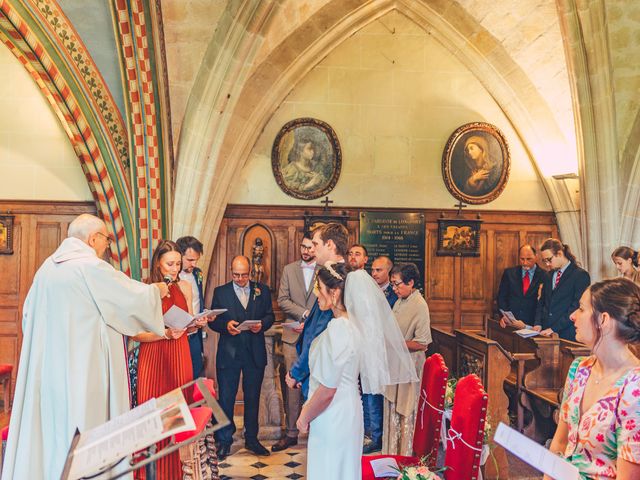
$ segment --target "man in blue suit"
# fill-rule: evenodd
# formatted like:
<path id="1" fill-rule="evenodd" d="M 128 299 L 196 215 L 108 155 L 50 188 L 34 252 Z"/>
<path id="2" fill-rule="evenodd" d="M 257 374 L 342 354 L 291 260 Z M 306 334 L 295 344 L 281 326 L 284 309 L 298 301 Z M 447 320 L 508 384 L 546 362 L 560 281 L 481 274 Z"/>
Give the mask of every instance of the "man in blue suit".
<path id="1" fill-rule="evenodd" d="M 182 254 L 182 269 L 179 275 L 180 279 L 188 281 L 191 285 L 193 294 L 192 299 L 193 314 L 201 313 L 204 309 L 203 280 L 202 271 L 196 266 L 203 252 L 203 244 L 193 236 L 185 236 L 177 239 L 176 243 Z M 193 372 L 193 379 L 204 376 L 204 361 L 203 336 L 206 335 L 204 329 L 199 329 L 188 336 Z"/>
<path id="2" fill-rule="evenodd" d="M 213 296 L 212 309 L 228 309 L 208 325 L 220 335 L 216 360 L 216 369 L 219 391 L 219 402 L 224 412 L 231 421 L 231 425 L 223 428 L 214 434 L 218 445 L 218 456 L 221 460 L 229 454 L 236 428 L 233 420 L 235 402 L 241 373 L 244 402 L 245 447 L 258 455 L 269 455 L 269 451 L 258 441 L 260 392 L 267 360 L 264 332 L 270 328 L 274 322 L 270 290 L 265 284 L 249 281 L 250 263 L 248 257 L 238 256 L 233 259 L 231 271 L 233 281 L 216 288 Z M 260 320 L 259 324 L 242 331 L 237 328 L 244 320 Z"/>
<path id="3" fill-rule="evenodd" d="M 304 328 L 299 337 L 296 347 L 298 354 L 298 358 L 286 376 L 287 385 L 291 388 L 302 388 L 302 395 L 307 399 L 309 384 L 309 351 L 312 341 L 324 331 L 332 317 L 332 310 L 323 311 L 319 309 L 317 299 L 304 323 Z M 316 254 L 317 265 L 322 266 L 327 262 L 343 263 L 348 250 L 349 236 L 346 226 L 336 223 L 329 223 L 314 230 L 312 240 Z"/>

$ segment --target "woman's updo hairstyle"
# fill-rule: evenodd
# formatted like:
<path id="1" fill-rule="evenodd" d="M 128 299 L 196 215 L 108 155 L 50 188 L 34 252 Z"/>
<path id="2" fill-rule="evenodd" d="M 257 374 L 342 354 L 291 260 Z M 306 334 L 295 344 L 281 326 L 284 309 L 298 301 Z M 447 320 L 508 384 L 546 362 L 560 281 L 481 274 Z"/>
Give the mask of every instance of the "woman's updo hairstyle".
<path id="1" fill-rule="evenodd" d="M 601 281 L 593 284 L 590 289 L 593 312 L 592 320 L 596 334 L 596 343 L 601 339 L 601 329 L 598 320 L 599 315 L 605 312 L 616 321 L 617 338 L 624 343 L 636 344 L 640 342 L 640 286 L 628 279 L 620 277 Z"/>
<path id="2" fill-rule="evenodd" d="M 347 263 L 329 263 L 319 269 L 317 276 L 318 280 L 324 284 L 329 290 L 340 289 L 340 299 L 341 305 L 344 305 L 344 294 L 345 284 L 348 273 L 352 270 Z"/>
<path id="3" fill-rule="evenodd" d="M 627 246 L 620 246 L 614 250 L 611 256 L 612 261 L 616 256 L 625 260 L 632 259 L 632 266 L 639 267 L 638 260 L 638 252 Z"/>

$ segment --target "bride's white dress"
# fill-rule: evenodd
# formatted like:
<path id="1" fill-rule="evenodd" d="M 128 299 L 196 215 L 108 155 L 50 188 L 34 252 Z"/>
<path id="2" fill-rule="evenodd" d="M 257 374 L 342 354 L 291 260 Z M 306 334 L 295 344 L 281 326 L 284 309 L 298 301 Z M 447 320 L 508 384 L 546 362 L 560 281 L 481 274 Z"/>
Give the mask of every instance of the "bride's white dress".
<path id="1" fill-rule="evenodd" d="M 330 321 L 325 331 L 314 340 L 311 346 L 309 359 L 310 373 L 309 399 L 320 384 L 330 388 L 337 388 L 336 394 L 328 407 L 311 422 L 308 441 L 307 468 L 307 479 L 312 480 L 361 480 L 361 457 L 364 432 L 362 406 L 358 383 L 359 365 L 357 350 L 358 337 L 357 331 L 347 318 L 341 317 Z"/>

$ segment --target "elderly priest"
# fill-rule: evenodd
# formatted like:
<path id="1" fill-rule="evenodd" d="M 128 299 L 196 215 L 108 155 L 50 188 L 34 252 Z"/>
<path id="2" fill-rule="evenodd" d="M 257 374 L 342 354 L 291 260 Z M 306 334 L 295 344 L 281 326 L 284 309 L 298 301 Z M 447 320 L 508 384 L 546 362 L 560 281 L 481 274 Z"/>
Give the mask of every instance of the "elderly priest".
<path id="1" fill-rule="evenodd" d="M 148 330 L 160 336 L 165 335 L 161 306 L 161 296 L 168 294 L 165 284 L 148 285 L 132 280 L 101 259 L 111 242 L 103 221 L 91 215 L 82 214 L 69 225 L 68 236 L 38 270 L 23 307 L 23 340 L 14 401 L 1 480 L 20 479 L 60 479 L 74 431 L 78 428 L 81 432 L 101 424 L 129 410 L 129 395 L 126 353 L 123 335 L 132 336 Z"/>

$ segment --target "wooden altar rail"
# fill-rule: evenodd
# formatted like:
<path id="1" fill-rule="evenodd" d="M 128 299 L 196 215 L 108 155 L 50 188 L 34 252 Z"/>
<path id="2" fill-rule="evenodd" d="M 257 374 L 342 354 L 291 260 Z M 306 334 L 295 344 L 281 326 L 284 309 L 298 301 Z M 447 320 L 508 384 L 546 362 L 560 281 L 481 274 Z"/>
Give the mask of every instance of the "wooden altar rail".
<path id="1" fill-rule="evenodd" d="M 488 415 L 487 420 L 495 430 L 499 422 L 509 424 L 508 413 L 508 400 L 503 387 L 505 379 L 510 374 L 513 357 L 498 342 L 468 331 L 458 330 L 451 333 L 436 327 L 431 327 L 433 342 L 430 347 L 430 353 L 439 353 L 443 356 L 451 374 L 459 378 L 473 373 L 479 376 L 489 397 L 488 404 Z M 497 445 L 493 451 L 495 462 L 490 458 L 485 465 L 484 478 L 490 479 L 503 478 L 509 478 L 509 468 L 505 450 Z"/>

